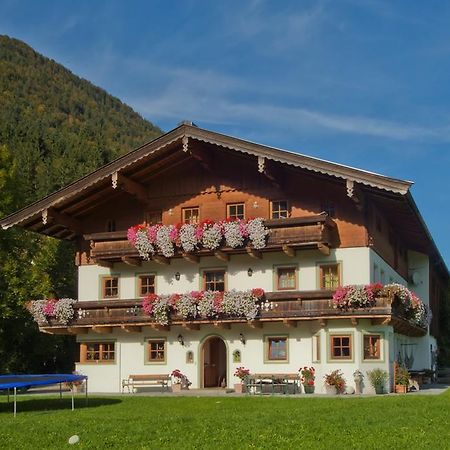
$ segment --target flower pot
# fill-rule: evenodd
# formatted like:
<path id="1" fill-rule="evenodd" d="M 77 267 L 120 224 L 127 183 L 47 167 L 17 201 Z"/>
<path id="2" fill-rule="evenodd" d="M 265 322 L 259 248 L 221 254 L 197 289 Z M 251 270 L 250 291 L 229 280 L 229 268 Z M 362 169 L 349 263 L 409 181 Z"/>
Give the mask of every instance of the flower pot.
<path id="1" fill-rule="evenodd" d="M 335 386 L 325 385 L 325 391 L 327 395 L 337 395 L 337 388 Z"/>
<path id="2" fill-rule="evenodd" d="M 182 388 L 182 387 L 181 383 L 175 383 L 177 384 L 172 384 L 172 392 L 175 393 L 181 392 Z"/>
<path id="3" fill-rule="evenodd" d="M 304 393 L 307 394 L 313 394 L 315 390 L 315 386 L 313 385 L 303 385 L 304 389 Z"/>
<path id="4" fill-rule="evenodd" d="M 395 388 L 395 392 L 398 393 L 405 393 L 403 394 L 407 393 L 407 386 L 405 385 L 396 385 Z"/>
<path id="5" fill-rule="evenodd" d="M 375 385 L 375 393 L 378 394 L 383 394 L 384 392 L 384 386 L 382 385 Z"/>
<path id="6" fill-rule="evenodd" d="M 241 394 L 244 393 L 245 388 L 243 383 L 238 383 L 234 384 L 234 389 L 235 393 Z"/>

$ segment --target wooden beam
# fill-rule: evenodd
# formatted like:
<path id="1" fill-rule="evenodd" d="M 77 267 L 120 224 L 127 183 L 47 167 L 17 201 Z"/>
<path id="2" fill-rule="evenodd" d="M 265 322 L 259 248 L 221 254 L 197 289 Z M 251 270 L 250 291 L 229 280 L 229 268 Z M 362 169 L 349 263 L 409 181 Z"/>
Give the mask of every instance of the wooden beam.
<path id="1" fill-rule="evenodd" d="M 283 244 L 282 247 L 283 252 L 288 256 L 291 257 L 295 257 L 296 253 L 294 248 L 286 244 Z"/>
<path id="2" fill-rule="evenodd" d="M 318 250 L 323 254 L 327 256 L 330 255 L 330 248 L 329 246 L 325 244 L 319 243 L 318 246 Z"/>
<path id="3" fill-rule="evenodd" d="M 372 318 L 371 320 L 371 324 L 374 325 L 388 325 L 391 323 L 392 319 L 391 317 L 381 317 L 379 318 Z"/>
<path id="4" fill-rule="evenodd" d="M 200 260 L 199 256 L 183 252 L 182 255 L 183 258 L 187 261 L 193 263 L 198 264 Z"/>
<path id="5" fill-rule="evenodd" d="M 65 213 L 59 212 L 51 207 L 43 211 L 42 216 L 42 221 L 44 225 L 50 222 L 54 222 L 55 224 L 60 225 L 78 234 L 82 234 L 82 229 L 81 222 L 78 220 Z"/>
<path id="6" fill-rule="evenodd" d="M 89 328 L 87 327 L 82 327 L 70 326 L 72 327 L 68 327 L 67 329 L 70 334 L 88 334 Z"/>
<path id="7" fill-rule="evenodd" d="M 214 322 L 214 326 L 217 328 L 224 329 L 231 329 L 231 324 L 227 322 Z"/>
<path id="8" fill-rule="evenodd" d="M 358 319 L 354 317 L 353 317 L 349 320 L 351 320 L 351 323 L 353 326 L 357 326 L 358 324 Z"/>
<path id="9" fill-rule="evenodd" d="M 168 325 L 163 325 L 155 323 L 151 323 L 149 326 L 154 329 L 158 331 L 170 331 L 170 326 Z"/>
<path id="10" fill-rule="evenodd" d="M 296 328 L 298 323 L 296 320 L 283 319 L 283 323 L 286 327 L 291 328 Z"/>
<path id="11" fill-rule="evenodd" d="M 184 323 L 183 322 L 182 327 L 188 330 L 200 330 L 200 324 L 196 323 Z"/>
<path id="12" fill-rule="evenodd" d="M 362 211 L 364 207 L 364 198 L 360 189 L 357 187 L 356 183 L 352 180 L 347 179 L 346 182 L 347 196 L 352 199 L 355 204 L 357 209 L 360 211 Z"/>
<path id="13" fill-rule="evenodd" d="M 142 265 L 142 261 L 138 258 L 128 257 L 125 256 L 121 258 L 122 262 L 123 262 L 128 265 L 138 267 Z"/>
<path id="14" fill-rule="evenodd" d="M 152 260 L 159 264 L 164 265 L 169 265 L 170 263 L 170 258 L 168 258 L 162 255 L 153 255 L 152 258 Z"/>
<path id="15" fill-rule="evenodd" d="M 214 253 L 215 256 L 220 260 L 225 262 L 229 261 L 229 255 L 220 250 L 216 250 Z"/>
<path id="16" fill-rule="evenodd" d="M 250 328 L 259 329 L 263 328 L 263 322 L 262 322 L 258 320 L 252 320 L 247 322 L 250 327 Z"/>
<path id="17" fill-rule="evenodd" d="M 257 162 L 258 164 L 258 172 L 268 179 L 273 186 L 278 189 L 281 189 L 281 185 L 278 179 L 273 170 L 273 164 L 271 169 L 271 165 L 272 163 L 264 157 L 258 156 Z"/>
<path id="18" fill-rule="evenodd" d="M 93 332 L 100 334 L 108 334 L 112 333 L 112 327 L 110 326 L 93 326 L 92 329 Z"/>
<path id="19" fill-rule="evenodd" d="M 325 328 L 327 324 L 327 319 L 326 319 L 320 318 L 322 319 L 318 319 L 318 323 L 321 328 Z"/>
<path id="20" fill-rule="evenodd" d="M 263 254 L 262 253 L 262 252 L 251 247 L 247 247 L 246 250 L 248 255 L 253 258 L 256 259 L 262 259 Z"/>
<path id="21" fill-rule="evenodd" d="M 141 184 L 133 180 L 118 172 L 114 172 L 112 175 L 112 185 L 113 189 L 119 188 L 124 191 L 136 197 L 140 201 L 146 205 L 149 201 L 149 197 L 147 189 Z"/>
<path id="22" fill-rule="evenodd" d="M 112 261 L 110 261 L 99 259 L 95 259 L 95 262 L 98 266 L 108 268 L 113 268 L 114 264 Z"/>
<path id="23" fill-rule="evenodd" d="M 142 327 L 141 326 L 133 325 L 121 325 L 121 329 L 127 333 L 139 333 L 142 331 Z"/>

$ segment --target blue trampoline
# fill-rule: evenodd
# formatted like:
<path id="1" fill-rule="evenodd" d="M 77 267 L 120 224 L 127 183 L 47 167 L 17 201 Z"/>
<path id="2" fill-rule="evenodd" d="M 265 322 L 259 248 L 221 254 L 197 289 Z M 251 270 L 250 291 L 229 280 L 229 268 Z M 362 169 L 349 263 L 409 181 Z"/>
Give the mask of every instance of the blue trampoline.
<path id="1" fill-rule="evenodd" d="M 9 375 L 0 375 L 0 390 L 8 390 L 8 403 L 9 401 L 9 394 L 10 390 L 13 390 L 14 396 L 14 416 L 16 416 L 17 408 L 17 390 L 20 389 L 39 386 L 60 384 L 60 398 L 62 398 L 62 383 L 68 383 L 81 382 L 85 381 L 85 386 L 86 402 L 88 393 L 87 384 L 87 376 L 75 374 L 47 374 L 25 375 L 20 375 L 13 374 Z M 70 387 L 72 398 L 72 410 L 74 410 L 74 389 L 72 383 Z"/>

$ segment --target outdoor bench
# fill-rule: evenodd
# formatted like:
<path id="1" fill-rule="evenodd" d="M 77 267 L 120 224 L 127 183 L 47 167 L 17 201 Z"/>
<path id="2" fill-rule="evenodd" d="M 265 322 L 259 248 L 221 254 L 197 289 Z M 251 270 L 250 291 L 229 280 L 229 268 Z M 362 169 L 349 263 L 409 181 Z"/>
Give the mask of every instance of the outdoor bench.
<path id="1" fill-rule="evenodd" d="M 269 391 L 268 393 L 266 388 L 266 393 L 274 394 L 278 388 L 284 394 L 290 394 L 289 389 L 292 385 L 294 395 L 295 394 L 300 392 L 300 377 L 299 373 L 255 373 L 248 376 L 245 384 L 246 386 L 246 392 L 250 394 L 264 394 L 264 388 L 267 387 Z"/>
<path id="2" fill-rule="evenodd" d="M 171 379 L 169 374 L 154 374 L 150 375 L 131 375 L 126 379 L 122 379 L 122 393 L 127 386 L 129 393 L 136 392 L 138 387 L 142 387 L 161 386 L 162 390 L 166 389 L 168 391 L 169 387 L 169 383 Z"/>

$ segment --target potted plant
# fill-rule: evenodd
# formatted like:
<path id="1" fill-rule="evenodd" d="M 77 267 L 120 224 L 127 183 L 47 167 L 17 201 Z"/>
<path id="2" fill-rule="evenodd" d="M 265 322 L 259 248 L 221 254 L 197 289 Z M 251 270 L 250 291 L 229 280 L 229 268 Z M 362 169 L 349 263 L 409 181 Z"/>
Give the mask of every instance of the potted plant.
<path id="1" fill-rule="evenodd" d="M 243 368 L 245 367 L 237 367 L 235 371 L 234 375 L 240 379 L 240 383 L 235 383 L 234 385 L 234 389 L 236 393 L 240 393 L 241 395 L 244 391 L 244 388 L 246 380 L 250 374 L 250 370 Z"/>
<path id="2" fill-rule="evenodd" d="M 182 389 L 188 389 L 191 384 L 186 375 L 183 374 L 180 370 L 176 369 L 171 373 L 172 381 L 172 392 L 181 392 Z"/>
<path id="3" fill-rule="evenodd" d="M 314 393 L 315 387 L 315 371 L 314 367 L 306 367 L 306 366 L 300 369 L 299 369 L 301 376 L 301 382 L 303 385 L 304 390 L 305 394 L 310 394 Z"/>
<path id="4" fill-rule="evenodd" d="M 374 387 L 376 394 L 383 394 L 384 392 L 385 385 L 389 378 L 388 372 L 385 370 L 378 368 L 377 368 L 367 372 L 368 377 L 371 384 Z"/>
<path id="5" fill-rule="evenodd" d="M 337 369 L 324 376 L 326 393 L 330 395 L 335 395 L 344 392 L 346 383 L 341 370 Z"/>
<path id="6" fill-rule="evenodd" d="M 404 367 L 400 366 L 397 366 L 395 376 L 395 380 L 396 385 L 395 386 L 395 392 L 398 393 L 407 393 L 407 391 L 409 384 L 409 380 L 410 378 L 408 370 Z"/>

